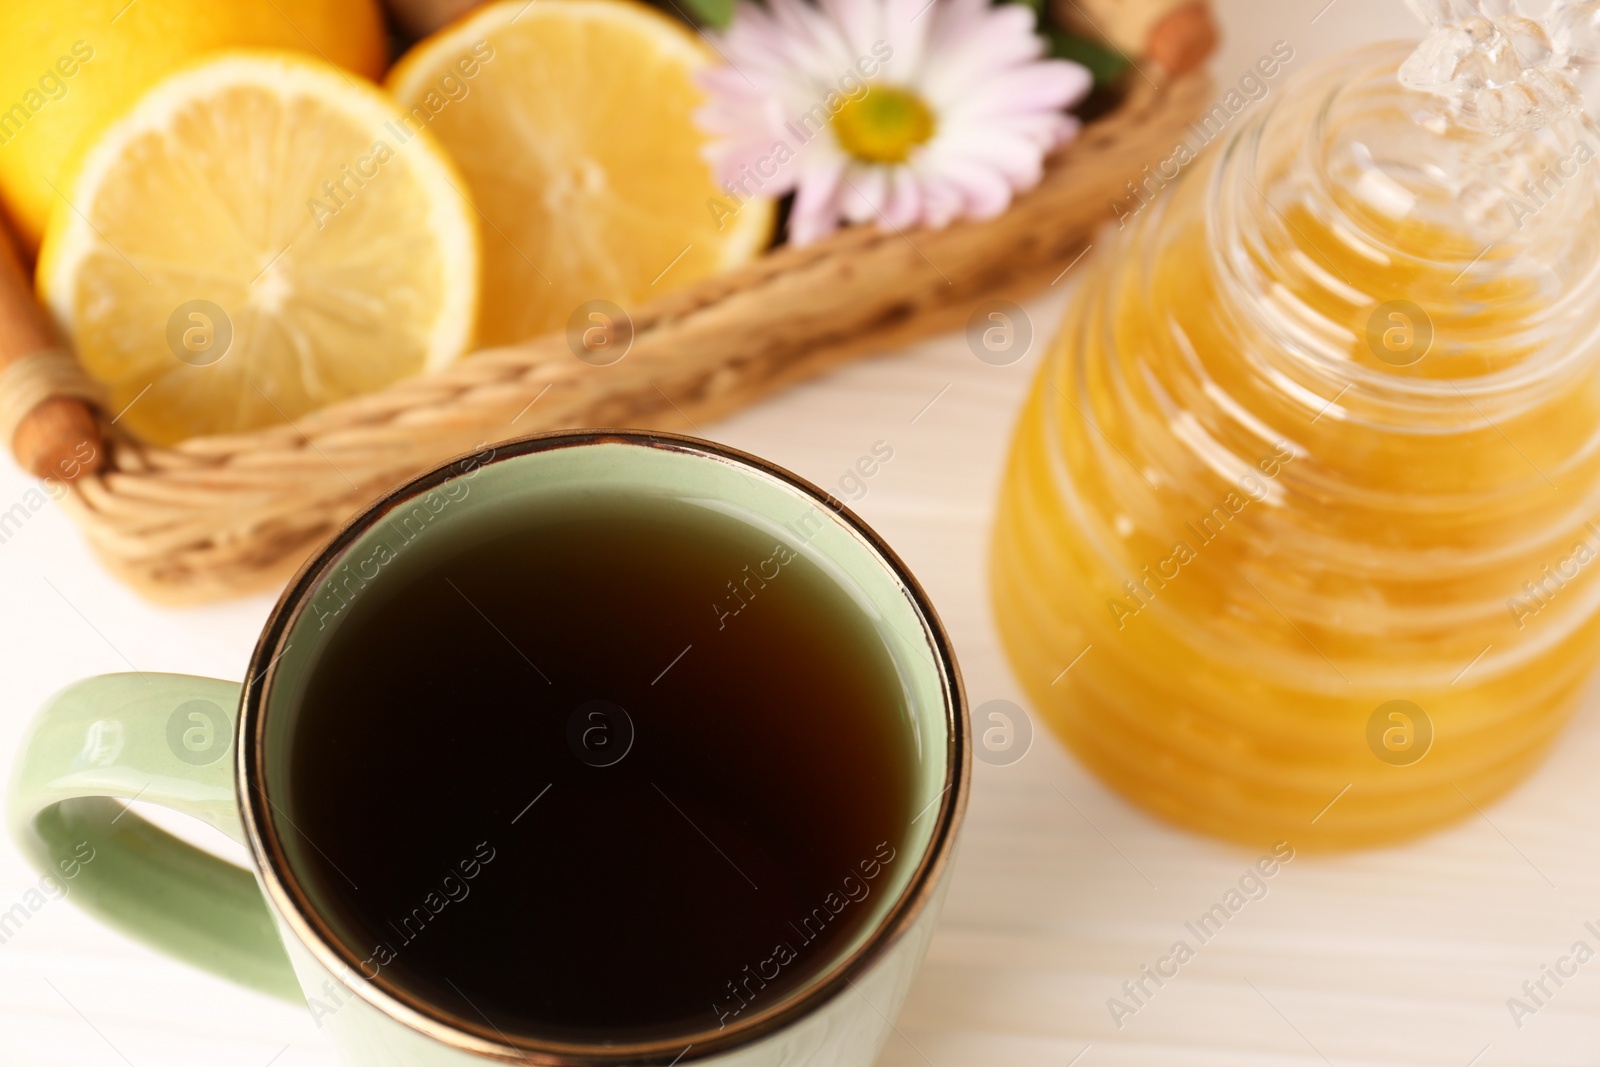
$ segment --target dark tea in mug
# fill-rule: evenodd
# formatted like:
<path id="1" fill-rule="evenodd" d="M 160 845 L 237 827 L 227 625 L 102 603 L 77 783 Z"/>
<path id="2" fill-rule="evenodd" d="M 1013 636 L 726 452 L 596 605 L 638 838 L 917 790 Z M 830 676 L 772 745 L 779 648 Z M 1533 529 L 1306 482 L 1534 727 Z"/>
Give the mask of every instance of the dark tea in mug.
<path id="1" fill-rule="evenodd" d="M 505 1032 L 576 1041 L 635 1041 L 714 1030 L 773 1004 L 804 985 L 865 932 L 897 865 L 911 824 L 915 747 L 907 694 L 889 650 L 865 609 L 809 555 L 795 529 L 761 526 L 700 502 L 597 492 L 449 542 L 449 549 L 369 584 L 345 564 L 313 609 L 328 632 L 304 680 L 280 813 L 306 887 L 337 937 L 359 958 L 362 975 Z M 398 551 L 413 533 L 400 516 L 388 517 Z"/>

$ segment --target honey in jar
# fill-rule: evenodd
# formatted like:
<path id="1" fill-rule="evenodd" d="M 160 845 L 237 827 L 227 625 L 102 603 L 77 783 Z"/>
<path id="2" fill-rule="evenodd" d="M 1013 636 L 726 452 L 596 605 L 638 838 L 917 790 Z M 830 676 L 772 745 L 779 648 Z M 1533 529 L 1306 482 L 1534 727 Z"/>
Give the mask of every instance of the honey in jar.
<path id="1" fill-rule="evenodd" d="M 1379 46 L 1338 60 L 1266 101 L 1133 218 L 1081 287 L 1031 389 L 1011 446 L 992 548 L 993 597 L 1004 642 L 1031 701 L 1080 759 L 1131 800 L 1180 825 L 1239 841 L 1345 848 L 1412 836 L 1485 808 L 1536 768 L 1584 692 L 1600 649 L 1600 163 L 1600 133 L 1577 109 L 1569 82 L 1537 82 L 1560 66 L 1552 44 L 1543 73 L 1500 47 L 1494 34 L 1544 32 L 1525 20 L 1453 22 L 1442 8 L 1428 43 Z M 1510 63 L 1529 91 L 1474 75 Z"/>

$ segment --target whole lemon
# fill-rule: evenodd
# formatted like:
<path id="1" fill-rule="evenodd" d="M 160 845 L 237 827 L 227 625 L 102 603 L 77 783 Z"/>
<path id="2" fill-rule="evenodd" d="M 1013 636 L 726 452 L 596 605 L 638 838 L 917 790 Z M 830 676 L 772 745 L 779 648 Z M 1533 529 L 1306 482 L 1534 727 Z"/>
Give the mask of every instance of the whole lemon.
<path id="1" fill-rule="evenodd" d="M 79 158 L 104 128 L 125 111 L 157 80 L 201 55 L 220 48 L 247 47 L 285 48 L 315 54 L 372 80 L 382 75 L 388 51 L 378 0 L 35 0 L 29 3 L 6 1 L 0 4 L 0 202 L 29 249 L 36 249 L 54 198 L 65 190 Z"/>

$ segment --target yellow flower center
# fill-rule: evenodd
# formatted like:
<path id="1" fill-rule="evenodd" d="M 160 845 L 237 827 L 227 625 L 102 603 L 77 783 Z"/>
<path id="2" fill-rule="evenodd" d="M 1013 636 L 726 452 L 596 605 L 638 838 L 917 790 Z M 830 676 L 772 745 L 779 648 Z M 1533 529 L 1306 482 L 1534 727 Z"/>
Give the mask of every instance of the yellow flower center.
<path id="1" fill-rule="evenodd" d="M 933 135 L 936 123 L 933 112 L 919 96 L 903 88 L 879 85 L 873 87 L 862 97 L 850 100 L 832 118 L 836 136 L 842 148 L 855 158 L 872 163 L 903 163 L 915 147 L 929 140 Z"/>

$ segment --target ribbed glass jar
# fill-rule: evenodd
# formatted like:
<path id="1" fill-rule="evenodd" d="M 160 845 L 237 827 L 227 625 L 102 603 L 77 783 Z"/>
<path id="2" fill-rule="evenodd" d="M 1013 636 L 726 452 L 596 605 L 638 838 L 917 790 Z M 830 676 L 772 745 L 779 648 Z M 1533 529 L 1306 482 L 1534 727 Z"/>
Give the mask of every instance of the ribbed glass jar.
<path id="1" fill-rule="evenodd" d="M 1413 46 L 1395 43 L 1345 57 L 1268 99 L 1143 208 L 1093 266 L 1039 372 L 1015 433 L 992 546 L 993 592 L 1002 637 L 1031 700 L 1085 763 L 1132 800 L 1176 822 L 1237 841 L 1348 847 L 1410 836 L 1483 807 L 1533 769 L 1580 696 L 1600 648 L 1600 139 L 1586 119 L 1494 138 L 1455 126 L 1444 102 L 1399 88 L 1395 71 Z"/>

